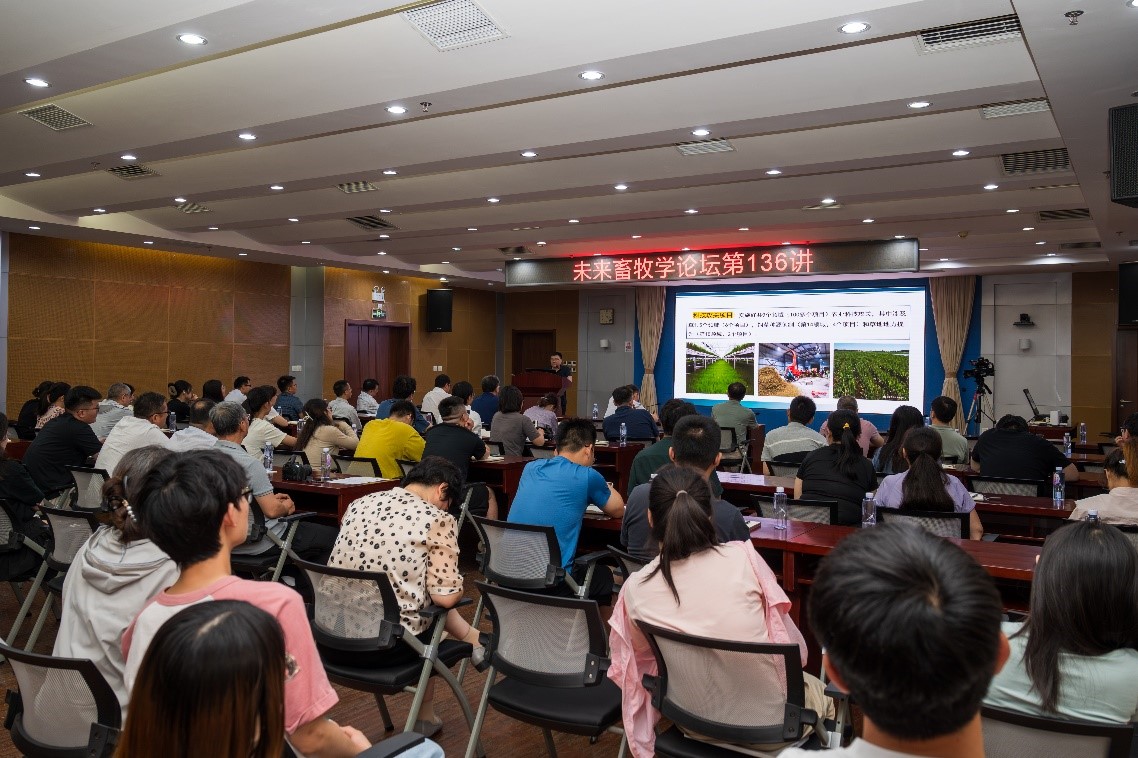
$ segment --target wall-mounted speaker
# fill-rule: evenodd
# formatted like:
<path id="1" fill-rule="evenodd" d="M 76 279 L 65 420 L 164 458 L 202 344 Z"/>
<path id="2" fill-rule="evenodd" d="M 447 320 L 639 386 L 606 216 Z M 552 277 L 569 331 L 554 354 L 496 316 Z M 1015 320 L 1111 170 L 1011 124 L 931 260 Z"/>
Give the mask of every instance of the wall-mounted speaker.
<path id="1" fill-rule="evenodd" d="M 1110 172 L 1111 201 L 1131 207 L 1138 207 L 1138 104 L 1110 108 L 1109 113 Z"/>
<path id="2" fill-rule="evenodd" d="M 426 292 L 427 317 L 426 322 L 428 332 L 452 332 L 452 317 L 453 291 L 449 289 L 433 289 Z"/>
<path id="3" fill-rule="evenodd" d="M 1138 298 L 1132 297 L 1130 293 L 1138 292 L 1138 263 L 1123 263 L 1119 265 L 1118 288 L 1118 301 L 1119 305 L 1118 326 L 1132 326 L 1138 324 Z"/>

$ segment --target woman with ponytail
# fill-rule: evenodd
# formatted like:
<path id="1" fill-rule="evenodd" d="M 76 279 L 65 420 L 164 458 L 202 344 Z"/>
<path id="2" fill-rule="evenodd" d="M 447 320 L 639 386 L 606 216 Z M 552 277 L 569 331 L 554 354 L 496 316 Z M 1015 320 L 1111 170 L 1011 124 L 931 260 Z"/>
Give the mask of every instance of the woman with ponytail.
<path id="1" fill-rule="evenodd" d="M 1104 467 L 1108 493 L 1082 499 L 1076 502 L 1076 506 L 1069 518 L 1073 520 L 1085 520 L 1088 511 L 1096 510 L 1102 523 L 1129 525 L 1138 525 L 1138 438 L 1129 437 L 1119 443 L 1119 447 L 1107 456 Z"/>
<path id="2" fill-rule="evenodd" d="M 126 707 L 129 694 L 123 682 L 124 660 L 121 646 L 123 633 L 149 599 L 178 580 L 179 568 L 169 557 L 144 536 L 136 519 L 132 504 L 146 472 L 175 453 L 158 446 L 148 446 L 130 451 L 123 456 L 103 490 L 104 501 L 98 517 L 106 524 L 99 528 L 79 551 L 64 581 L 62 614 L 53 656 L 91 659 L 114 690 L 122 707 Z"/>
<path id="3" fill-rule="evenodd" d="M 829 444 L 807 454 L 800 467 L 794 485 L 794 498 L 836 501 L 839 507 L 839 519 L 837 523 L 841 525 L 859 525 L 861 521 L 861 503 L 866 493 L 877 489 L 877 481 L 873 465 L 865 458 L 859 441 L 861 421 L 855 412 L 839 409 L 830 414 L 821 431 Z"/>
<path id="4" fill-rule="evenodd" d="M 623 723 L 633 755 L 640 758 L 654 755 L 654 724 L 659 717 L 641 683 L 643 675 L 657 673 L 655 660 L 647 641 L 636 624 L 637 620 L 695 636 L 742 642 L 798 644 L 805 665 L 808 651 L 802 636 L 789 614 L 791 605 L 770 568 L 747 542 L 718 543 L 712 517 L 712 496 L 706 480 L 695 470 L 672 464 L 659 470 L 650 485 L 648 520 L 661 554 L 640 570 L 626 579 L 610 619 L 611 663 L 608 674 L 622 691 Z M 806 689 L 805 705 L 824 718 L 833 718 L 833 707 L 818 679 L 804 674 Z M 753 747 L 773 749 L 782 745 Z"/>
<path id="5" fill-rule="evenodd" d="M 876 495 L 877 504 L 884 507 L 924 511 L 970 513 L 970 538 L 977 541 L 983 537 L 983 528 L 969 492 L 957 477 L 945 474 L 939 462 L 942 451 L 942 437 L 932 427 L 917 427 L 909 430 L 899 447 L 907 469 L 904 473 L 888 476 L 881 482 Z"/>
<path id="6" fill-rule="evenodd" d="M 197 398 L 192 386 L 188 381 L 180 379 L 168 384 L 169 398 L 167 402 L 168 411 L 175 415 L 177 423 L 189 423 L 190 406 Z"/>
<path id="7" fill-rule="evenodd" d="M 321 454 L 324 447 L 330 448 L 331 455 L 337 455 L 344 451 L 352 452 L 358 447 L 359 440 L 353 428 L 347 422 L 334 420 L 328 402 L 318 398 L 307 400 L 303 407 L 301 417 L 305 422 L 303 428 L 298 434 L 294 450 L 305 453 L 310 464 L 321 465 Z"/>

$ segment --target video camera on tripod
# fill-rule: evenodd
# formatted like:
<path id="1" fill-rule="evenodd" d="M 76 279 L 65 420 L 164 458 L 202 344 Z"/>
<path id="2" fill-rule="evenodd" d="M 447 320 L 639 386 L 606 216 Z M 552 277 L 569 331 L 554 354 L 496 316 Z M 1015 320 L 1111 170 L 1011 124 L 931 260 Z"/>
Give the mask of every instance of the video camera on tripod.
<path id="1" fill-rule="evenodd" d="M 992 390 L 985 382 L 986 377 L 994 376 L 995 372 L 994 363 L 980 355 L 978 358 L 968 361 L 973 368 L 963 371 L 963 378 L 975 379 L 976 387 L 966 421 L 969 426 L 975 424 L 978 432 L 984 416 L 994 423 L 995 419 L 986 404 L 984 396 L 993 394 Z"/>
<path id="2" fill-rule="evenodd" d="M 995 372 L 994 364 L 990 360 L 981 356 L 976 359 L 968 361 L 974 368 L 963 371 L 963 378 L 969 378 L 976 379 L 978 384 L 983 384 L 986 377 L 994 376 Z"/>

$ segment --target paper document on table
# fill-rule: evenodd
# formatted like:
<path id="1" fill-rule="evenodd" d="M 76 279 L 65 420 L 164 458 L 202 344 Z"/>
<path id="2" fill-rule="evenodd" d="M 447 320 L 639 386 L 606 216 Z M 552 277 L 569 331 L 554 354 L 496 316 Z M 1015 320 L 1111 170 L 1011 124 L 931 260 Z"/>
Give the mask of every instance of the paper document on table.
<path id="1" fill-rule="evenodd" d="M 503 461 L 505 456 L 501 455 L 490 455 L 482 460 L 491 461 Z"/>
<path id="2" fill-rule="evenodd" d="M 603 510 L 599 507 L 595 505 L 591 504 L 587 506 L 585 513 L 595 515 L 605 515 Z"/>
<path id="3" fill-rule="evenodd" d="M 382 477 L 355 476 L 351 477 L 347 477 L 330 481 L 329 484 L 340 485 L 356 485 L 369 484 L 378 482 L 387 481 Z"/>

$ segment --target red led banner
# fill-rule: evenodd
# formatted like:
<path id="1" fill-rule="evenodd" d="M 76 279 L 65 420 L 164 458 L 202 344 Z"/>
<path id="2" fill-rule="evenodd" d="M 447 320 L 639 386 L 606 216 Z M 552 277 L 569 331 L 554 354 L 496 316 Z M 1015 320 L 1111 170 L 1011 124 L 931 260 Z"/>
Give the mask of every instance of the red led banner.
<path id="1" fill-rule="evenodd" d="M 506 269 L 506 285 L 511 286 L 529 286 L 559 284 L 607 284 L 692 281 L 844 273 L 887 273 L 919 271 L 918 241 L 912 239 L 857 243 L 825 243 L 813 245 L 789 245 L 773 247 L 727 248 L 698 251 L 664 252 L 627 255 L 548 259 L 508 262 Z"/>

